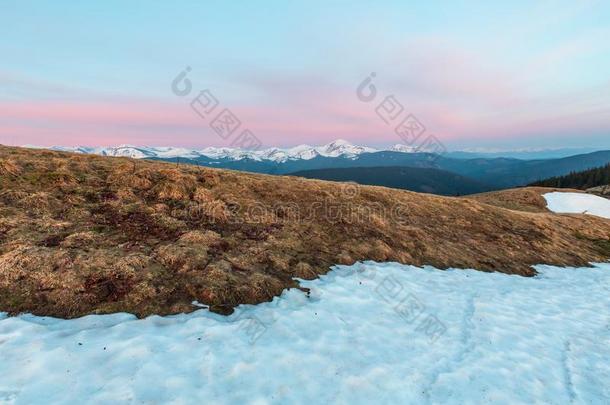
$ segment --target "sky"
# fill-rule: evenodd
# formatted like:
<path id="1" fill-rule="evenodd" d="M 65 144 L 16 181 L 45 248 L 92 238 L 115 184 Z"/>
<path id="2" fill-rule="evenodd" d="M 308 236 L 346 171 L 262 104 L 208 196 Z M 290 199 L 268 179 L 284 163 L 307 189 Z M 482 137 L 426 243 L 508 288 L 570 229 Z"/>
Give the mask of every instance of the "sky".
<path id="1" fill-rule="evenodd" d="M 375 147 L 405 142 L 394 130 L 410 114 L 450 149 L 610 148 L 610 1 L 439 1 L 435 2 L 371 1 L 114 1 L 95 2 L 2 0 L 0 8 L 0 143 L 14 145 L 112 146 L 121 144 L 188 147 L 229 146 L 247 129 L 266 147 L 326 143 L 339 138 Z M 220 132 L 213 130 L 212 122 L 228 110 L 241 125 Z M 358 88 L 373 72 L 374 99 L 368 100 Z M 217 101 L 204 104 L 201 95 L 204 90 Z M 176 78 L 189 67 L 184 81 Z"/>

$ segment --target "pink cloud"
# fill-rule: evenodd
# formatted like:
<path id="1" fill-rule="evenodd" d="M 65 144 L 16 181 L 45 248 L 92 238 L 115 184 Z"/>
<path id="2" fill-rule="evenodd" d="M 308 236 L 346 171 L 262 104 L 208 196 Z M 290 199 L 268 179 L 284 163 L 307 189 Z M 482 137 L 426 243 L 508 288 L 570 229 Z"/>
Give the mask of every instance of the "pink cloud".
<path id="1" fill-rule="evenodd" d="M 394 125 L 385 124 L 375 113 L 375 108 L 386 95 L 394 94 L 405 108 L 404 114 L 414 113 L 433 135 L 445 142 L 468 140 L 512 139 L 540 134 L 610 131 L 610 110 L 607 103 L 607 88 L 584 90 L 577 94 L 554 95 L 538 94 L 524 90 L 521 79 L 499 72 L 482 70 L 478 62 L 459 52 L 449 52 L 444 61 L 455 68 L 449 76 L 432 63 L 437 57 L 424 57 L 410 68 L 412 72 L 420 72 L 421 81 L 399 75 L 379 78 L 377 100 L 365 104 L 356 97 L 357 83 L 342 85 L 321 79 L 277 78 L 270 82 L 260 81 L 255 83 L 254 99 L 230 105 L 222 103 L 217 109 L 230 108 L 242 122 L 242 127 L 252 130 L 266 146 L 290 146 L 302 143 L 318 144 L 341 138 L 364 144 L 399 143 L 400 139 L 394 132 Z M 199 147 L 212 146 L 228 146 L 230 141 L 219 138 L 209 127 L 209 120 L 199 118 L 189 106 L 190 97 L 161 100 L 118 99 L 109 101 L 70 101 L 0 102 L 0 143 L 50 145 L 84 145 L 91 146 L 124 144 Z"/>
<path id="2" fill-rule="evenodd" d="M 153 145 L 181 145 L 195 147 L 204 147 L 209 145 L 226 146 L 230 141 L 223 140 L 210 130 L 209 122 L 213 115 L 205 120 L 196 115 L 189 105 L 189 98 L 172 102 L 156 102 L 119 100 L 115 102 L 24 102 L 0 103 L 0 143 L 50 145 L 77 145 L 93 146 L 125 143 Z M 327 102 L 304 109 L 304 106 L 219 106 L 216 112 L 226 107 L 230 108 L 242 122 L 242 129 L 247 128 L 256 133 L 266 146 L 291 145 L 304 142 L 319 143 L 340 137 L 365 141 L 383 129 L 378 127 L 373 112 L 339 107 L 330 107 Z"/>
<path id="3" fill-rule="evenodd" d="M 174 142 L 194 145 L 201 142 L 202 125 L 186 104 L 177 103 L 118 100 L 114 102 L 53 102 L 49 101 L 0 103 L 0 140 L 8 140 L 12 139 L 20 144 L 30 143 L 45 146 L 58 144 L 95 146 L 121 143 L 148 144 L 170 144 Z"/>

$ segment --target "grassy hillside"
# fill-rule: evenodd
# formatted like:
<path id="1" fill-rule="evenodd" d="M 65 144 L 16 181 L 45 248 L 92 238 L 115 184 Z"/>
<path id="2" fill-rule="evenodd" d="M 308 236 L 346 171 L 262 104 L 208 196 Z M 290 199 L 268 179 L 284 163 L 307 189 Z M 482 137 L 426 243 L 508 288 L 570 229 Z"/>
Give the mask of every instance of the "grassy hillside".
<path id="1" fill-rule="evenodd" d="M 0 146 L 0 311 L 67 317 L 122 311 L 139 315 L 166 314 L 193 310 L 192 301 L 197 300 L 224 314 L 240 303 L 256 303 L 271 299 L 289 287 L 297 287 L 293 277 L 313 279 L 337 263 L 350 264 L 359 260 L 395 261 L 408 264 L 480 269 L 532 276 L 532 264 L 579 265 L 609 258 L 610 221 L 590 216 L 517 211 L 495 206 L 493 199 L 483 202 L 467 198 L 449 198 L 378 187 L 360 186 L 291 177 L 270 176 L 156 162 L 4 147 Z"/>
<path id="2" fill-rule="evenodd" d="M 364 185 L 374 185 L 440 195 L 452 196 L 473 194 L 491 190 L 491 187 L 476 181 L 457 174 L 437 169 L 429 168 L 395 167 L 360 167 L 355 168 L 325 169 L 295 172 L 290 175 L 308 178 L 333 181 L 352 181 Z"/>

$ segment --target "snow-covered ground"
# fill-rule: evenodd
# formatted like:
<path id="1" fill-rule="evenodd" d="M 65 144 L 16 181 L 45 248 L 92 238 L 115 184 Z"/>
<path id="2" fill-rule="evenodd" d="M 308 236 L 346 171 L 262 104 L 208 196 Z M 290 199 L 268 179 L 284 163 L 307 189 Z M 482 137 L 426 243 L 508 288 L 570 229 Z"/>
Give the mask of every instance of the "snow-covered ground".
<path id="1" fill-rule="evenodd" d="M 549 210 L 558 213 L 584 213 L 598 216 L 610 219 L 610 200 L 605 198 L 590 194 L 580 193 L 558 192 L 553 192 L 543 195 L 547 202 L 547 206 Z"/>
<path id="2" fill-rule="evenodd" d="M 301 283 L 312 290 L 308 295 L 298 290 L 287 291 L 270 303 L 240 307 L 233 316 L 223 317 L 202 310 L 186 315 L 138 320 L 129 315 L 92 316 L 70 321 L 28 316 L 9 318 L 0 314 L 0 403 L 195 403 L 364 403 L 434 403 L 443 404 L 506 403 L 569 403 L 610 404 L 610 264 L 599 265 L 590 269 L 567 269 L 539 266 L 540 276 L 528 278 L 466 270 L 441 271 L 394 264 L 364 263 L 349 267 L 339 266 L 321 279 Z"/>

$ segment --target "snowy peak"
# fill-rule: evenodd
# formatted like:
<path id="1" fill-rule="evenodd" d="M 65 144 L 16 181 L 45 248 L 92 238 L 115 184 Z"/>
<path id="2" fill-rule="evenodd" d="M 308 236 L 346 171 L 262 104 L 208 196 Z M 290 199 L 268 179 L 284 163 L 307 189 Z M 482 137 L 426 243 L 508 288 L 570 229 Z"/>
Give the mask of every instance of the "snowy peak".
<path id="1" fill-rule="evenodd" d="M 363 153 L 373 152 L 377 151 L 375 149 L 361 146 L 356 146 L 345 140 L 340 139 L 323 146 L 316 149 L 319 154 L 323 156 L 330 157 L 336 157 L 340 156 L 353 157 Z"/>
<path id="2" fill-rule="evenodd" d="M 287 150 L 288 155 L 293 159 L 297 159 L 308 160 L 316 157 L 321 154 L 314 148 L 308 145 L 300 145 L 295 147 L 294 147 Z"/>
<path id="3" fill-rule="evenodd" d="M 156 155 L 153 151 L 146 148 L 140 148 L 129 145 L 121 145 L 116 147 L 104 148 L 98 153 L 103 156 L 126 157 L 134 158 L 139 159 L 147 158 L 156 157 Z"/>
<path id="4" fill-rule="evenodd" d="M 285 162 L 291 160 L 309 160 L 320 156 L 336 158 L 340 157 L 353 159 L 364 153 L 378 152 L 378 150 L 370 147 L 355 145 L 346 140 L 340 139 L 321 146 L 300 145 L 289 148 L 282 148 L 274 147 L 256 151 L 225 147 L 209 147 L 199 150 L 176 147 L 141 147 L 130 145 L 121 145 L 113 147 L 86 147 L 80 146 L 74 147 L 54 146 L 49 149 L 69 152 L 118 157 L 126 157 L 138 159 L 153 158 L 162 158 L 167 159 L 180 157 L 194 159 L 201 157 L 206 157 L 212 159 L 221 159 L 238 160 L 249 159 L 259 161 Z M 396 145 L 388 150 L 410 153 L 416 152 L 414 148 L 404 145 Z"/>
<path id="5" fill-rule="evenodd" d="M 402 144 L 396 144 L 391 148 L 389 149 L 390 151 L 406 153 L 415 153 L 417 152 L 417 148 L 410 146 Z"/>

